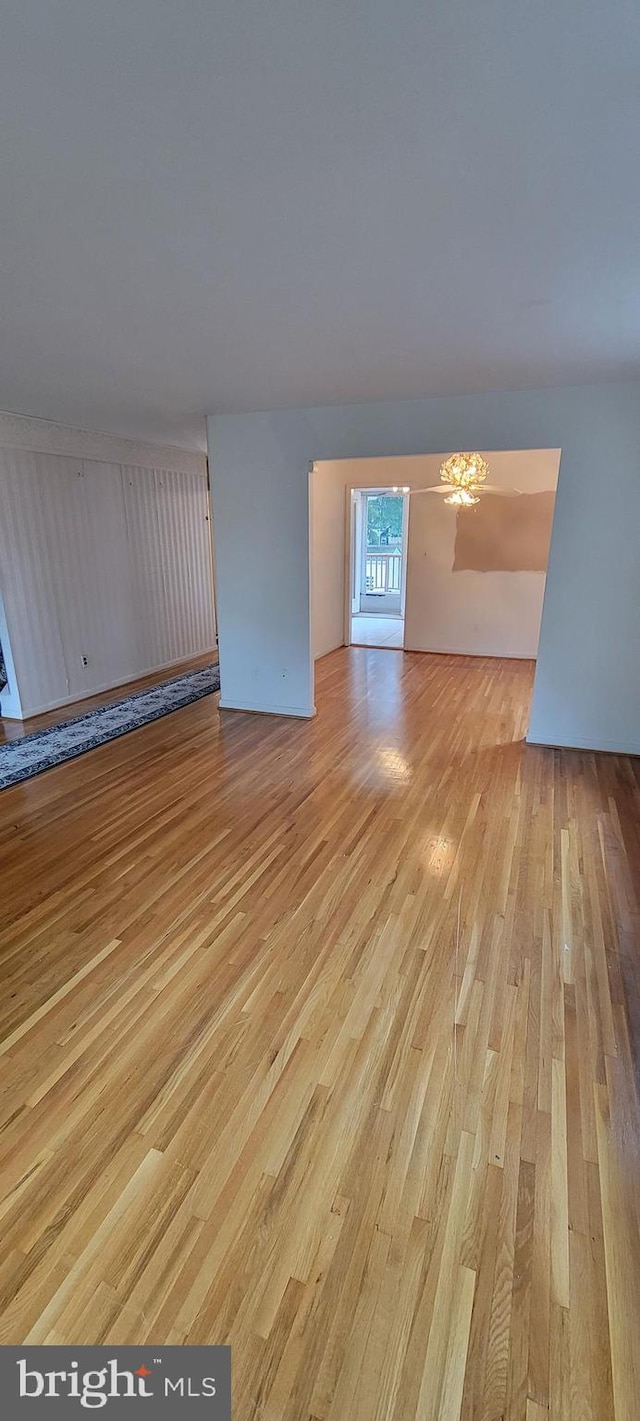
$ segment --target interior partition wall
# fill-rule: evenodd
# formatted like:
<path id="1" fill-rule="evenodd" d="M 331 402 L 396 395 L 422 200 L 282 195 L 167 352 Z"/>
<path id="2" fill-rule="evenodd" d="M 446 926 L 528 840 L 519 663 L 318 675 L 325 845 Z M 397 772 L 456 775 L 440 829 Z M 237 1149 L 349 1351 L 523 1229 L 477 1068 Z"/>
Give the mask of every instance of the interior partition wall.
<path id="1" fill-rule="evenodd" d="M 313 715 L 315 709 L 310 627 L 309 552 L 309 472 L 312 461 L 429 453 L 458 449 L 561 449 L 561 462 L 528 739 L 534 742 L 640 753 L 640 561 L 637 554 L 637 530 L 640 525 L 640 386 L 634 383 L 214 416 L 207 421 L 212 475 L 222 704 L 284 714 Z M 261 592 L 245 572 L 250 560 Z"/>

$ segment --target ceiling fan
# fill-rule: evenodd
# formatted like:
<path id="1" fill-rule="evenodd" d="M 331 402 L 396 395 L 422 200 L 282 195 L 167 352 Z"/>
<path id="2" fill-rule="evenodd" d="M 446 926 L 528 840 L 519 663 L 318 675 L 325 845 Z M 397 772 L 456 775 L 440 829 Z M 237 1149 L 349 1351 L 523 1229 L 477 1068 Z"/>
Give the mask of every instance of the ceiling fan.
<path id="1" fill-rule="evenodd" d="M 411 494 L 433 493 L 444 496 L 446 504 L 460 507 L 467 507 L 477 504 L 482 492 L 504 497 L 514 497 L 522 492 L 516 488 L 506 488 L 486 483 L 488 464 L 478 452 L 460 452 L 452 455 L 444 461 L 440 469 L 441 483 L 421 489 L 410 489 L 407 485 L 402 488 L 394 487 L 393 491 Z"/>

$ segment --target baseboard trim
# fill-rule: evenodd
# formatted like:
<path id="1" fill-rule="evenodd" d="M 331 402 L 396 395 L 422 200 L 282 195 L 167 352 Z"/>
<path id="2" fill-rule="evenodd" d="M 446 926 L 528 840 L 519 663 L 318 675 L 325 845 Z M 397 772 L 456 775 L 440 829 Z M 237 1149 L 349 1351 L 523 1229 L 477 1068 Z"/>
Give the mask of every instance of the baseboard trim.
<path id="1" fill-rule="evenodd" d="M 609 743 L 602 743 L 597 745 L 585 740 L 575 739 L 570 742 L 565 742 L 558 740 L 544 740 L 532 738 L 528 733 L 525 738 L 527 744 L 533 747 L 554 750 L 560 750 L 634 757 L 640 757 L 640 746 L 629 748 L 622 747 Z"/>
<path id="2" fill-rule="evenodd" d="M 221 699 L 219 703 L 219 710 L 236 711 L 254 714 L 265 715 L 274 715 L 287 718 L 306 719 L 313 718 L 316 714 L 315 705 L 311 708 L 269 705 L 263 706 L 247 703 L 236 703 L 232 704 Z"/>
<path id="3" fill-rule="evenodd" d="M 63 698 L 57 699 L 33 709 L 29 709 L 23 713 L 22 720 L 27 720 L 52 710 L 84 701 L 108 691 L 122 689 L 140 679 L 166 670 L 170 670 L 185 665 L 196 657 L 217 654 L 217 646 L 213 646 L 187 656 L 183 656 L 162 664 L 141 669 L 125 679 L 115 682 L 108 682 L 86 690 Z"/>
<path id="4" fill-rule="evenodd" d="M 491 650 L 461 650 L 457 648 L 430 648 L 411 646 L 405 643 L 402 649 L 407 652 L 413 652 L 428 655 L 453 656 L 463 658 L 506 660 L 535 662 L 537 658 L 537 651 L 529 654 Z"/>

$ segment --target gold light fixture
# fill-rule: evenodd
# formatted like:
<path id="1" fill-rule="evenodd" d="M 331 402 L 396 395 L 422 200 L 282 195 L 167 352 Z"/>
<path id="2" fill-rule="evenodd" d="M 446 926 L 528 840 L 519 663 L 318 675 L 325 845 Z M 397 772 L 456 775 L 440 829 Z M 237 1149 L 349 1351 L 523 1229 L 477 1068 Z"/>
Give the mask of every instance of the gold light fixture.
<path id="1" fill-rule="evenodd" d="M 470 507 L 479 503 L 481 494 L 489 494 L 501 497 L 517 497 L 521 491 L 515 487 L 505 487 L 487 483 L 486 479 L 489 468 L 487 461 L 477 452 L 458 452 L 448 457 L 442 464 L 440 470 L 440 483 L 421 488 L 403 488 L 402 492 L 411 496 L 427 494 L 442 496 L 446 504 L 461 508 Z M 393 492 L 401 492 L 399 488 L 395 487 Z"/>
<path id="2" fill-rule="evenodd" d="M 450 505 L 468 507 L 477 503 L 488 473 L 488 464 L 478 452 L 462 452 L 451 455 L 440 467 L 440 479 L 452 490 L 445 498 L 445 502 Z"/>

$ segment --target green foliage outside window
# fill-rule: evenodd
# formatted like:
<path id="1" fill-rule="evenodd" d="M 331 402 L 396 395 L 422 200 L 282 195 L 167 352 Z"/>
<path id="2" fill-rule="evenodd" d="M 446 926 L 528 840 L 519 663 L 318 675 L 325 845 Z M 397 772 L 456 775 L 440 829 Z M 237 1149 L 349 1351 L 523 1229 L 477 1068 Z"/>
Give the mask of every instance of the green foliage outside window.
<path id="1" fill-rule="evenodd" d="M 396 544 L 400 542 L 402 537 L 403 505 L 403 500 L 401 496 L 389 495 L 369 495 L 367 499 L 367 542 L 369 547 L 383 545 Z"/>

